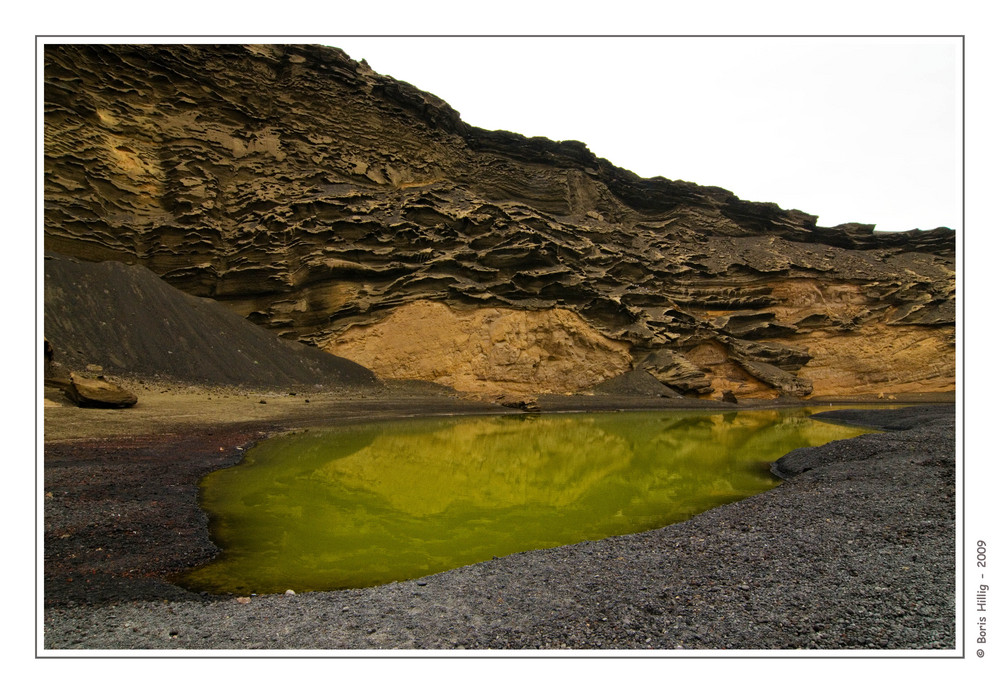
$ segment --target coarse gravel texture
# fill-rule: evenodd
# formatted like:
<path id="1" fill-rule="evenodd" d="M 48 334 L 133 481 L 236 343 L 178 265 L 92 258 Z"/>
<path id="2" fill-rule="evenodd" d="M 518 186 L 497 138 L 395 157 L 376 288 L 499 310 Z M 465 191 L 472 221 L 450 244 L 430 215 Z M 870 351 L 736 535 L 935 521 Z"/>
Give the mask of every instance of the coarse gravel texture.
<path id="1" fill-rule="evenodd" d="M 237 463 L 244 447 L 279 427 L 255 421 L 107 439 L 63 439 L 46 442 L 44 655 L 58 655 L 60 649 L 193 649 L 219 655 L 218 649 L 338 649 L 452 649 L 953 649 L 955 645 L 955 426 L 953 405 L 921 405 L 903 410 L 860 410 L 824 415 L 887 430 L 787 455 L 807 469 L 771 491 L 705 512 L 685 522 L 639 534 L 517 554 L 419 579 L 366 589 L 286 595 L 214 596 L 191 594 L 167 582 L 170 573 L 208 559 L 215 551 L 196 497 L 197 481 L 206 471 Z"/>

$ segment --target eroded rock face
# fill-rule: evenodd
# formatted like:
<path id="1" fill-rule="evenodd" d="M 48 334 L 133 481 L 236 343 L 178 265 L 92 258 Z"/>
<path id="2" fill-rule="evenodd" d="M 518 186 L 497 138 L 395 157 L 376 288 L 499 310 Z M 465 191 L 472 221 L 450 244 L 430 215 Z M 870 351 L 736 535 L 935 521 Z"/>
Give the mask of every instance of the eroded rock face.
<path id="1" fill-rule="evenodd" d="M 415 378 L 436 382 L 464 392 L 525 395 L 533 393 L 578 392 L 624 372 L 630 367 L 629 343 L 606 338 L 571 311 L 555 308 L 532 311 L 497 308 L 456 310 L 441 302 L 417 301 L 396 309 L 385 319 L 373 325 L 351 327 L 323 346 L 329 351 L 356 362 L 387 378 Z"/>
<path id="2" fill-rule="evenodd" d="M 426 378 L 482 392 L 523 393 L 585 389 L 602 380 L 639 368 L 683 394 L 714 397 L 729 389 L 739 398 L 954 390 L 955 234 L 947 229 L 884 235 L 861 223 L 822 229 L 809 214 L 741 200 L 725 190 L 658 178 L 644 180 L 593 155 L 581 142 L 557 142 L 468 126 L 439 98 L 378 74 L 335 49 L 309 46 L 70 46 L 45 48 L 45 249 L 91 260 L 115 259 L 144 265 L 187 293 L 215 298 L 262 326 L 371 366 L 382 377 Z M 489 319 L 505 328 L 483 339 Z"/>

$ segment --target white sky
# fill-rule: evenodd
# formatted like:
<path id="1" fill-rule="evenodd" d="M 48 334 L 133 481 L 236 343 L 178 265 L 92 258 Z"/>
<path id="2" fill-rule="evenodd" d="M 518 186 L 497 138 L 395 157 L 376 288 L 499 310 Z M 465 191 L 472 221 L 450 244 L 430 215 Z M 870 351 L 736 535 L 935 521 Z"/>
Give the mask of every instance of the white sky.
<path id="1" fill-rule="evenodd" d="M 745 200 L 768 202 L 818 215 L 821 226 L 860 221 L 888 231 L 945 226 L 956 228 L 960 222 L 961 120 L 961 43 L 956 38 L 696 38 L 571 38 L 464 38 L 328 37 L 321 40 L 344 50 L 355 60 L 366 59 L 374 70 L 408 82 L 449 102 L 471 126 L 582 141 L 598 156 L 645 177 L 659 176 L 726 188 Z"/>

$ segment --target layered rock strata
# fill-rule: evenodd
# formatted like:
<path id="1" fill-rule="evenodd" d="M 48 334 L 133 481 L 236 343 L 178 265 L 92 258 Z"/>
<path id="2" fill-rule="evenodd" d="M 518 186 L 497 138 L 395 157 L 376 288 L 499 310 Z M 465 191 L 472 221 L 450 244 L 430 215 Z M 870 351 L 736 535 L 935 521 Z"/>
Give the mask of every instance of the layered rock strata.
<path id="1" fill-rule="evenodd" d="M 336 49 L 314 46 L 46 46 L 45 57 L 45 249 L 86 259 L 142 264 L 185 292 L 217 300 L 268 329 L 357 361 L 385 377 L 424 378 L 470 391 L 526 393 L 581 391 L 636 369 L 683 394 L 716 397 L 728 389 L 739 398 L 876 393 L 939 392 L 954 390 L 955 234 L 951 229 L 878 234 L 871 225 L 816 226 L 816 217 L 768 203 L 745 202 L 726 190 L 659 178 L 642 179 L 595 156 L 581 142 L 558 142 L 469 126 L 446 102 L 374 71 Z"/>

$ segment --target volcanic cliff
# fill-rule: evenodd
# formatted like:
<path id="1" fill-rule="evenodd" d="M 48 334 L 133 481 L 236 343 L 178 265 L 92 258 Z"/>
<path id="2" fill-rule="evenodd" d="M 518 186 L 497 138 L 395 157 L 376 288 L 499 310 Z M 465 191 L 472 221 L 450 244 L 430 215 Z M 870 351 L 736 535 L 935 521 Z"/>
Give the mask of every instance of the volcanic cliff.
<path id="1" fill-rule="evenodd" d="M 628 372 L 647 372 L 682 394 L 715 397 L 727 389 L 741 397 L 953 392 L 955 377 L 955 232 L 949 229 L 881 234 L 863 223 L 820 228 L 815 217 L 768 203 L 745 202 L 726 190 L 659 178 L 643 179 L 593 155 L 581 142 L 559 142 L 472 127 L 438 97 L 375 72 L 336 49 L 316 46 L 52 45 L 45 48 L 45 250 L 87 261 L 113 260 L 144 266 L 184 292 L 216 300 L 265 328 L 360 363 L 384 378 L 422 378 L 476 393 L 580 392 Z"/>

